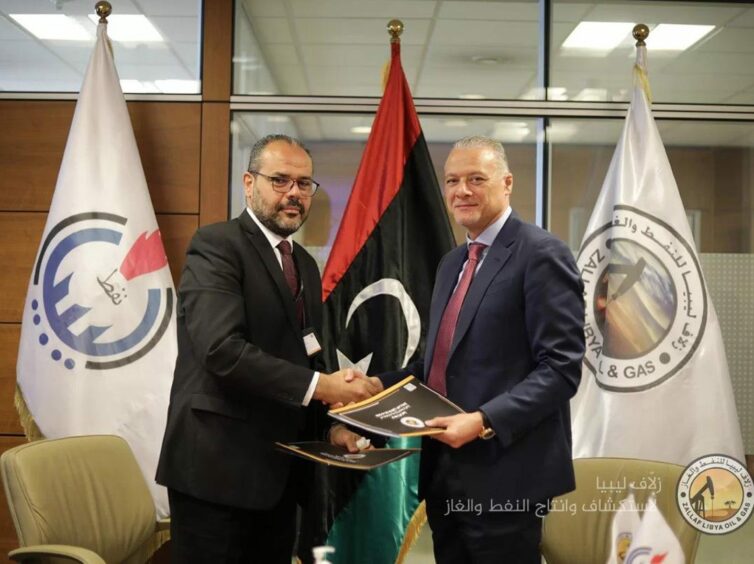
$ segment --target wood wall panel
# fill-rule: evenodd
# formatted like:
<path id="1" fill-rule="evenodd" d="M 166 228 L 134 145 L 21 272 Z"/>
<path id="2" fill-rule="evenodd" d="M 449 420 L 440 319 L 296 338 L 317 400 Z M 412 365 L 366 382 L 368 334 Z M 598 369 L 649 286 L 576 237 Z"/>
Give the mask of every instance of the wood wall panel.
<path id="1" fill-rule="evenodd" d="M 154 209 L 156 213 L 197 213 L 199 204 L 199 177 L 201 130 L 201 103 L 129 102 L 128 107 Z"/>
<path id="2" fill-rule="evenodd" d="M 175 287 L 177 288 L 178 284 L 185 260 L 185 253 L 192 236 L 198 227 L 198 216 L 194 215 L 168 215 L 158 214 L 157 219 L 161 232 L 164 245 Z"/>
<path id="3" fill-rule="evenodd" d="M 73 114 L 75 102 L 27 101 L 0 101 L 0 171 L 0 211 L 46 211 L 50 204 Z M 129 111 L 154 207 L 157 212 L 198 213 L 201 128 L 201 103 L 129 102 Z"/>
<path id="4" fill-rule="evenodd" d="M 0 324 L 0 435 L 7 434 L 24 434 L 14 404 L 14 400 L 16 381 L 16 362 L 20 333 L 20 324 L 15 323 L 11 324 Z"/>
<path id="5" fill-rule="evenodd" d="M 203 2 L 203 24 L 202 99 L 206 101 L 228 101 L 231 91 L 233 28 L 233 0 L 212 0 L 212 2 Z"/>
<path id="6" fill-rule="evenodd" d="M 74 103 L 63 101 L 0 101 L 0 171 L 0 210 L 22 210 L 45 211 L 49 207 L 73 114 Z"/>
<path id="7" fill-rule="evenodd" d="M 23 310 L 27 288 L 46 219 L 47 213 L 22 213 L 0 212 L 0 264 L 4 265 L 0 271 L 0 322 L 20 322 Z"/>
<path id="8" fill-rule="evenodd" d="M 200 225 L 226 220 L 228 216 L 230 156 L 230 108 L 228 103 L 204 103 L 202 113 L 202 145 L 201 178 Z"/>

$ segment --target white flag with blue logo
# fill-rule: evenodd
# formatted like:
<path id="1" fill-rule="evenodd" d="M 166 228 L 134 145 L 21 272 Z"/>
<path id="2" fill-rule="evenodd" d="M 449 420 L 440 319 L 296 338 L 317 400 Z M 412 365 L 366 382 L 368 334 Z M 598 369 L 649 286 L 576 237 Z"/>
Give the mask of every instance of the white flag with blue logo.
<path id="1" fill-rule="evenodd" d="M 23 317 L 16 378 L 25 403 L 41 433 L 48 438 L 87 434 L 117 434 L 128 440 L 154 496 L 159 517 L 169 514 L 165 490 L 153 481 L 163 432 L 177 348 L 175 334 L 175 292 L 127 110 L 104 24 L 98 24 L 96 43 L 77 103 L 48 217 L 30 280 Z"/>
<path id="2" fill-rule="evenodd" d="M 680 195 L 646 95 L 645 47 L 638 47 L 635 87 L 624 128 L 588 226 L 577 260 L 585 287 L 586 316 L 585 323 L 586 348 L 581 386 L 572 404 L 574 458 L 625 457 L 663 461 L 686 465 L 698 457 L 713 453 L 729 455 L 742 461 L 745 454 L 718 319 L 708 293 Z"/>

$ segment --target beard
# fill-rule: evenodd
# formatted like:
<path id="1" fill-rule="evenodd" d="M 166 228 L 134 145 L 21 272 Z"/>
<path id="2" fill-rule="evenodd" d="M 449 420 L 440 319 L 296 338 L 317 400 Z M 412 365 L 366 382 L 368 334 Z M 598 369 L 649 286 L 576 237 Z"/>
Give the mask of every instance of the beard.
<path id="1" fill-rule="evenodd" d="M 264 226 L 274 233 L 282 237 L 286 237 L 298 231 L 305 221 L 308 215 L 308 212 L 299 198 L 293 197 L 289 198 L 276 204 L 271 204 L 265 201 L 260 195 L 258 190 L 254 190 L 251 199 L 251 208 L 257 218 Z M 299 216 L 292 218 L 287 217 L 283 211 L 285 207 L 293 207 L 297 208 L 299 212 Z"/>

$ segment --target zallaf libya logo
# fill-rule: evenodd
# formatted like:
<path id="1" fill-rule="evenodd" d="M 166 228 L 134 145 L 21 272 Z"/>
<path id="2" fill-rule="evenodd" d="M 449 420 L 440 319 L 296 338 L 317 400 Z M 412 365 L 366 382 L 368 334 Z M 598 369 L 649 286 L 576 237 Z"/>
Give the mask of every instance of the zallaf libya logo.
<path id="1" fill-rule="evenodd" d="M 145 356 L 160 342 L 172 319 L 174 295 L 159 230 L 129 235 L 126 226 L 128 219 L 111 213 L 90 212 L 70 216 L 57 223 L 43 240 L 34 269 L 26 314 L 35 327 L 37 346 L 70 371 L 81 364 L 87 369 L 104 370 L 125 366 Z"/>
<path id="2" fill-rule="evenodd" d="M 691 526 L 704 533 L 721 534 L 732 532 L 744 525 L 754 511 L 754 483 L 745 466 L 732 457 L 717 454 L 704 456 L 695 460 L 684 469 L 676 488 L 676 501 L 683 517 Z"/>

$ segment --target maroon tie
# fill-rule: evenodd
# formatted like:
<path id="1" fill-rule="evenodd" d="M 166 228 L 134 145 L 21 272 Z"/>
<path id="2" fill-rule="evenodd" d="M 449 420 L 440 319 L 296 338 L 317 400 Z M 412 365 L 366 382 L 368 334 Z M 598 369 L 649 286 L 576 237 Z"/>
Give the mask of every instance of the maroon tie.
<path id="1" fill-rule="evenodd" d="M 459 282 L 444 311 L 437 334 L 428 381 L 428 386 L 444 395 L 447 395 L 446 382 L 446 372 L 448 357 L 461 307 L 472 280 L 482 253 L 486 245 L 472 242 L 469 246 L 469 255 Z"/>
<path id="2" fill-rule="evenodd" d="M 288 287 L 295 302 L 298 320 L 300 325 L 303 323 L 303 300 L 299 290 L 299 280 L 295 264 L 292 255 L 292 248 L 290 244 L 287 240 L 282 240 L 277 247 L 281 254 L 283 273 Z"/>

